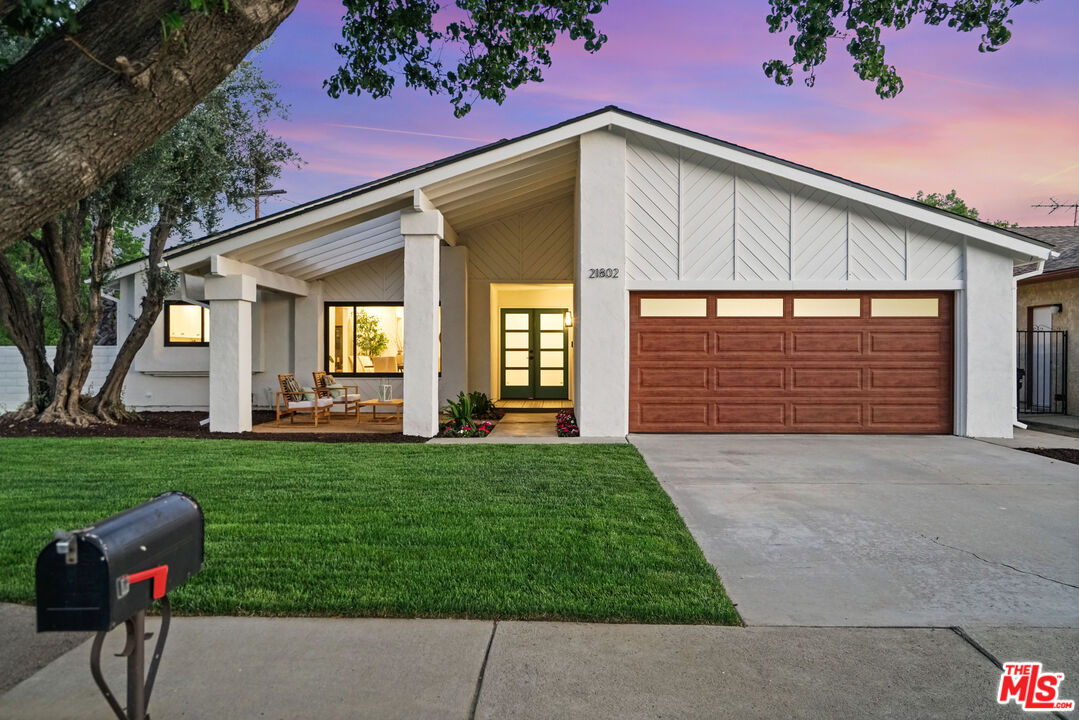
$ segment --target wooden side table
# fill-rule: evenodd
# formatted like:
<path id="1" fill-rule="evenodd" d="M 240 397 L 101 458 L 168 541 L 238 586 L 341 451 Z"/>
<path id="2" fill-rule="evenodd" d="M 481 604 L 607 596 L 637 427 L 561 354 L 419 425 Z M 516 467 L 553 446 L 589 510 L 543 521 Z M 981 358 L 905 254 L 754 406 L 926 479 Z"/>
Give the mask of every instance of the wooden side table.
<path id="1" fill-rule="evenodd" d="M 358 425 L 361 421 L 361 408 L 366 407 L 372 407 L 372 422 L 386 422 L 395 420 L 401 423 L 402 417 L 403 399 L 393 399 L 384 401 L 376 399 L 362 401 L 358 403 L 356 415 Z M 388 414 L 383 415 L 384 421 L 378 416 L 378 407 L 390 407 L 395 409 L 395 415 L 391 416 Z"/>

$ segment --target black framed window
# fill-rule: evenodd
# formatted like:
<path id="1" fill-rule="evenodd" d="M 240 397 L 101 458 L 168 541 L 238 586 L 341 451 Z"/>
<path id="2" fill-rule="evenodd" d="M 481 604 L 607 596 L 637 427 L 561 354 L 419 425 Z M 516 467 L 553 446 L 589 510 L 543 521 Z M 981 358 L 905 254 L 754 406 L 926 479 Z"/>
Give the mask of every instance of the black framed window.
<path id="1" fill-rule="evenodd" d="M 209 309 L 198 305 L 176 301 L 167 301 L 164 308 L 164 329 L 166 346 L 207 346 L 209 342 Z"/>
<path id="2" fill-rule="evenodd" d="M 405 364 L 404 333 L 404 304 L 400 302 L 359 303 L 327 302 L 325 306 L 325 370 L 335 375 L 394 376 L 402 376 Z M 439 337 L 439 366 L 440 370 L 441 341 Z"/>

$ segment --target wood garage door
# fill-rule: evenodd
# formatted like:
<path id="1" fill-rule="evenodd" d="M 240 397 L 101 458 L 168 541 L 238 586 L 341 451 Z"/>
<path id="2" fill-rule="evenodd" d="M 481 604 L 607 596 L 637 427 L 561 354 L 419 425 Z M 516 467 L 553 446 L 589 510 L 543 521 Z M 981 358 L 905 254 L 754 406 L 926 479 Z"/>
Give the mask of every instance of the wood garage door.
<path id="1" fill-rule="evenodd" d="M 675 293 L 635 292 L 630 295 L 630 432 L 858 433 L 952 433 L 953 301 L 952 293 Z"/>

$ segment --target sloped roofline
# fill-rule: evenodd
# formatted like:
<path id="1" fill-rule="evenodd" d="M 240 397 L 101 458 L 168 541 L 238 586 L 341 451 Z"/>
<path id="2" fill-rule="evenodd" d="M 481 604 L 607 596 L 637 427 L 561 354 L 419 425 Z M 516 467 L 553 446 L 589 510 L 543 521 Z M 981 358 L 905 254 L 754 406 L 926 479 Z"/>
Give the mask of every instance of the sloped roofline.
<path id="1" fill-rule="evenodd" d="M 910 209 L 905 213 L 892 206 L 881 209 L 902 214 L 1014 251 L 1031 252 L 1032 257 L 1046 257 L 1052 245 L 1016 232 L 952 213 L 911 199 L 835 175 L 610 105 L 514 138 L 504 139 L 418 166 L 329 195 L 176 246 L 163 253 L 166 259 L 199 250 L 336 204 L 354 199 L 490 153 L 549 134 L 553 136 L 550 143 L 564 141 L 570 127 L 580 125 L 567 135 L 573 137 L 606 127 L 619 127 L 627 131 L 644 134 L 665 142 L 686 145 L 685 139 L 696 141 L 694 149 L 709 152 L 708 148 L 720 148 L 776 166 L 769 171 L 774 175 L 779 167 L 798 175 L 807 174 L 847 188 L 860 194 L 867 193 L 887 201 L 887 205 L 900 204 Z M 115 267 L 115 276 L 122 277 L 138 270 L 145 257 Z M 874 203 L 863 197 L 860 201 Z"/>

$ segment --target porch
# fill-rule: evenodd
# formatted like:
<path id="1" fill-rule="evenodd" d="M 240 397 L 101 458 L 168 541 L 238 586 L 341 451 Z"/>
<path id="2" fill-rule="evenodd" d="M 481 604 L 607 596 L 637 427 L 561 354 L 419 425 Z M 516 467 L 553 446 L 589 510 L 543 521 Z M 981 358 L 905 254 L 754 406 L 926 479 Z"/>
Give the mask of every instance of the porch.
<path id="1" fill-rule="evenodd" d="M 270 219 L 169 255 L 169 267 L 184 278 L 155 335 L 133 367 L 128 388 L 143 408 L 209 410 L 212 432 L 312 433 L 313 424 L 251 426 L 251 409 L 276 407 L 280 373 L 292 373 L 302 387 L 310 387 L 312 372 L 329 372 L 340 385 L 354 385 L 361 399 L 375 398 L 388 383 L 392 398 L 403 400 L 403 421 L 392 431 L 423 438 L 437 435 L 440 407 L 461 392 L 481 391 L 504 409 L 551 412 L 576 406 L 578 398 L 579 343 L 598 344 L 601 333 L 583 341 L 575 321 L 580 301 L 602 287 L 581 285 L 584 262 L 577 247 L 579 147 L 577 141 L 507 158 L 473 173 L 451 175 L 403 194 L 382 194 L 316 217 Z M 141 299 L 141 277 L 126 276 L 120 317 L 128 317 Z M 344 433 L 365 432 L 337 418 L 317 432 Z M 622 296 L 610 297 L 623 313 Z"/>

